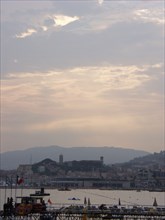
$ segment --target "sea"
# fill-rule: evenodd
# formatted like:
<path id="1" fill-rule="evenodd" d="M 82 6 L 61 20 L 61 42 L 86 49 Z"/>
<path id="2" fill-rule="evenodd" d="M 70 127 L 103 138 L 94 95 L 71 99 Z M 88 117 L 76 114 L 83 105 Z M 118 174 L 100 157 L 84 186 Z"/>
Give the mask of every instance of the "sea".
<path id="1" fill-rule="evenodd" d="M 59 191 L 56 189 L 45 189 L 45 193 L 50 193 L 50 196 L 46 196 L 44 199 L 46 204 L 51 205 L 55 205 L 58 207 L 60 207 L 72 205 L 83 205 L 86 200 L 86 202 L 90 201 L 90 204 L 94 206 L 98 206 L 102 204 L 104 204 L 108 206 L 117 205 L 119 204 L 119 200 L 121 205 L 126 206 L 152 206 L 155 199 L 156 197 L 157 205 L 165 207 L 165 192 L 156 192 L 144 191 L 122 190 L 110 190 L 88 189 L 73 189 L 69 191 Z M 14 201 L 16 197 L 23 196 L 27 196 L 31 194 L 31 193 L 35 193 L 36 189 L 0 189 L 0 210 L 4 209 L 3 208 L 3 205 L 7 199 L 9 197 L 13 197 Z"/>

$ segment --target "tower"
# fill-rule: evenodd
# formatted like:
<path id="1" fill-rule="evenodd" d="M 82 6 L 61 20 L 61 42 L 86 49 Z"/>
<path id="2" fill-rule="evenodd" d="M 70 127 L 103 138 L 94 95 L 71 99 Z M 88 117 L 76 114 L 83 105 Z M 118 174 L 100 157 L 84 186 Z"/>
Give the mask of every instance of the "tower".
<path id="1" fill-rule="evenodd" d="M 63 155 L 61 153 L 59 156 L 59 164 L 63 164 Z"/>
<path id="2" fill-rule="evenodd" d="M 102 166 L 104 162 L 104 157 L 102 156 L 101 155 L 100 159 Z"/>

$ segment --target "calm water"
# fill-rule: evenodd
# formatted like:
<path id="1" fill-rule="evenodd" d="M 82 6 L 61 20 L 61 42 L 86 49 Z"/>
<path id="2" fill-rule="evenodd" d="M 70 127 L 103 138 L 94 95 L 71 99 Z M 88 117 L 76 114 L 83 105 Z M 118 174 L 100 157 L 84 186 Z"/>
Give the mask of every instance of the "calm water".
<path id="1" fill-rule="evenodd" d="M 83 204 L 84 202 L 84 198 L 86 198 L 87 202 L 89 197 L 90 199 L 90 203 L 94 205 L 100 204 L 117 205 L 120 197 L 121 205 L 152 205 L 154 200 L 154 198 L 156 198 L 158 205 L 162 205 L 165 206 L 165 192 L 154 192 L 142 191 L 138 192 L 134 191 L 128 191 L 112 190 L 108 190 L 86 189 L 79 189 L 68 191 L 60 191 L 53 189 L 45 189 L 45 192 L 50 193 L 50 196 L 45 197 L 45 202 L 47 202 L 49 198 L 53 204 L 54 203 L 60 206 L 62 206 L 68 204 Z M 15 200 L 15 190 L 14 188 L 11 192 L 11 189 L 7 189 L 5 193 L 5 189 L 0 189 L 0 209 L 2 209 L 5 198 L 10 197 L 12 196 Z M 35 193 L 35 190 L 31 189 L 17 189 L 17 193 L 16 191 L 17 196 L 27 196 L 31 193 Z M 74 198 L 78 199 L 76 200 L 70 200 Z"/>

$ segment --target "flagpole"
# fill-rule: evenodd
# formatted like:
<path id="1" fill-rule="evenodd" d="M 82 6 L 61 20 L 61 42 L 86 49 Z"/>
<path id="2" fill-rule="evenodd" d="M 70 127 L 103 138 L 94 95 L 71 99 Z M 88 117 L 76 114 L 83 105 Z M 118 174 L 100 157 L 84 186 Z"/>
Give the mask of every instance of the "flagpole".
<path id="1" fill-rule="evenodd" d="M 21 181 L 22 185 L 21 190 L 21 198 L 23 196 L 23 192 L 24 180 L 23 175 L 21 178 L 22 183 Z"/>
<path id="2" fill-rule="evenodd" d="M 7 184 L 7 177 L 6 175 L 5 185 L 5 189 L 4 200 L 6 204 L 6 196 Z"/>
<path id="3" fill-rule="evenodd" d="M 21 192 L 21 198 L 23 194 L 23 185 L 22 183 Z"/>
<path id="4" fill-rule="evenodd" d="M 12 175 L 11 177 L 11 198 L 12 196 Z"/>
<path id="5" fill-rule="evenodd" d="M 16 202 L 17 195 L 17 186 L 18 180 L 18 176 L 16 176 L 16 181 L 15 185 L 16 183 L 15 188 L 15 204 L 17 201 Z"/>
<path id="6" fill-rule="evenodd" d="M 19 177 L 17 174 L 17 185 L 19 185 L 23 184 L 24 180 L 24 178 L 23 177 Z M 22 197 L 22 192 L 23 188 L 21 186 L 21 195 Z"/>

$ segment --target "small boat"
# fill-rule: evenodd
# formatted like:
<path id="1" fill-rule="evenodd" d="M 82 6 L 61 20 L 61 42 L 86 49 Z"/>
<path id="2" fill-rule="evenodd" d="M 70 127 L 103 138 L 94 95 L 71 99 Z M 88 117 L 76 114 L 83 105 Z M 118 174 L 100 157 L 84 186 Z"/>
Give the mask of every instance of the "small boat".
<path id="1" fill-rule="evenodd" d="M 67 187 L 63 187 L 65 188 L 59 188 L 58 191 L 70 191 L 72 190 Z"/>
<path id="2" fill-rule="evenodd" d="M 40 188 L 42 189 L 40 191 L 36 191 L 34 194 L 30 194 L 31 198 L 32 197 L 38 196 L 36 197 L 40 196 L 42 197 L 46 196 L 50 196 L 50 194 L 49 193 L 45 193 L 44 188 Z"/>
<path id="3" fill-rule="evenodd" d="M 135 190 L 138 192 L 141 192 L 141 190 L 139 189 Z"/>

